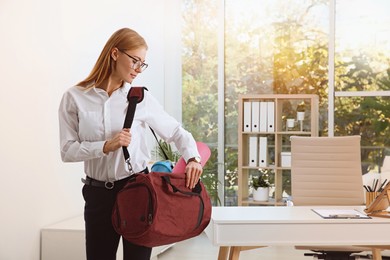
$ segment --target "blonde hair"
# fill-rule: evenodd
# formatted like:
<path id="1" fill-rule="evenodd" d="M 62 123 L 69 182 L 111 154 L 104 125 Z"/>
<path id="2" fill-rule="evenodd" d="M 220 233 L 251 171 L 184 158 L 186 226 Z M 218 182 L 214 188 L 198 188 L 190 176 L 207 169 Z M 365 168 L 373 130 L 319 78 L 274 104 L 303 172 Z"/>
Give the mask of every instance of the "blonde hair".
<path id="1" fill-rule="evenodd" d="M 143 37 L 139 35 L 136 31 L 128 28 L 122 28 L 115 32 L 109 39 L 105 45 L 100 55 L 88 77 L 82 81 L 77 84 L 77 85 L 85 88 L 89 88 L 95 85 L 99 86 L 101 83 L 109 77 L 112 71 L 112 65 L 111 50 L 116 47 L 116 48 L 126 50 L 134 50 L 143 47 L 147 49 L 148 47 Z"/>

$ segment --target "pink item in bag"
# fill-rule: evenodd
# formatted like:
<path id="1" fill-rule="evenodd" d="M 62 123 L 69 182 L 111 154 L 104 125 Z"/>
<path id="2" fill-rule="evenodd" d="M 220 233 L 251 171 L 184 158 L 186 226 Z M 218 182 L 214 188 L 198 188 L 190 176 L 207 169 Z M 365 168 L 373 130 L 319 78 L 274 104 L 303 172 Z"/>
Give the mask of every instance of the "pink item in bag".
<path id="1" fill-rule="evenodd" d="M 205 143 L 201 142 L 196 142 L 198 151 L 201 157 L 201 164 L 203 168 L 204 166 L 210 157 L 211 153 L 210 149 L 209 148 Z M 174 167 L 172 171 L 172 173 L 185 173 L 186 163 L 186 162 L 183 157 L 180 157 L 180 158 Z"/>

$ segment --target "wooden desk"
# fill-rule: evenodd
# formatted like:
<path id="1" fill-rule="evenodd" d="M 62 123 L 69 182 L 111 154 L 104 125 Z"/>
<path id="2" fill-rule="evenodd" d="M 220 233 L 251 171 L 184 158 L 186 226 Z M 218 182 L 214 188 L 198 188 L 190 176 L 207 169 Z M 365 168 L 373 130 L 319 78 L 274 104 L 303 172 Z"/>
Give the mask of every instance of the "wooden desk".
<path id="1" fill-rule="evenodd" d="M 220 246 L 219 260 L 225 260 L 230 251 L 230 259 L 238 259 L 239 253 L 242 249 L 264 246 L 320 246 L 341 246 L 362 245 L 372 247 L 374 259 L 378 260 L 382 259 L 378 245 L 390 246 L 390 236 L 388 232 L 390 225 L 390 218 L 354 219 L 324 219 L 312 211 L 313 208 L 326 208 L 328 207 L 305 207 L 301 206 L 287 207 L 267 207 L 214 207 L 210 224 L 206 229 L 206 233 L 208 237 L 214 245 Z M 363 212 L 364 207 L 333 207 L 327 208 L 335 209 L 356 209 Z"/>

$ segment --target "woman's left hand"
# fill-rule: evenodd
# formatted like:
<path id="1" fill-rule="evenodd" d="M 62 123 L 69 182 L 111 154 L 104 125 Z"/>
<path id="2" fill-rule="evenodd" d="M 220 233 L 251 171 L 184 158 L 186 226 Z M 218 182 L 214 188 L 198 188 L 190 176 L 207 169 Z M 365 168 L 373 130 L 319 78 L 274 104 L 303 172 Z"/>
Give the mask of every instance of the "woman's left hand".
<path id="1" fill-rule="evenodd" d="M 188 163 L 186 167 L 186 187 L 193 189 L 199 180 L 200 177 L 203 171 L 201 164 L 197 162 L 192 161 Z"/>

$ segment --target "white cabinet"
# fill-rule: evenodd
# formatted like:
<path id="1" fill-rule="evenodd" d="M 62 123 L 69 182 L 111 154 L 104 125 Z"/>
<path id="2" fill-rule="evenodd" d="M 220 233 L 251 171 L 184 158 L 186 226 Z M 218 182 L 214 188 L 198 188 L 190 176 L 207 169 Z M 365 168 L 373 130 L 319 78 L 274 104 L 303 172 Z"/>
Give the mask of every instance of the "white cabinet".
<path id="1" fill-rule="evenodd" d="M 86 260 L 85 247 L 85 232 L 83 216 L 78 216 L 46 227 L 41 230 L 41 260 Z M 151 259 L 157 259 L 158 255 L 173 245 L 167 245 L 165 246 L 155 247 L 152 251 Z M 117 260 L 123 260 L 122 243 L 120 241 L 117 256 Z"/>

